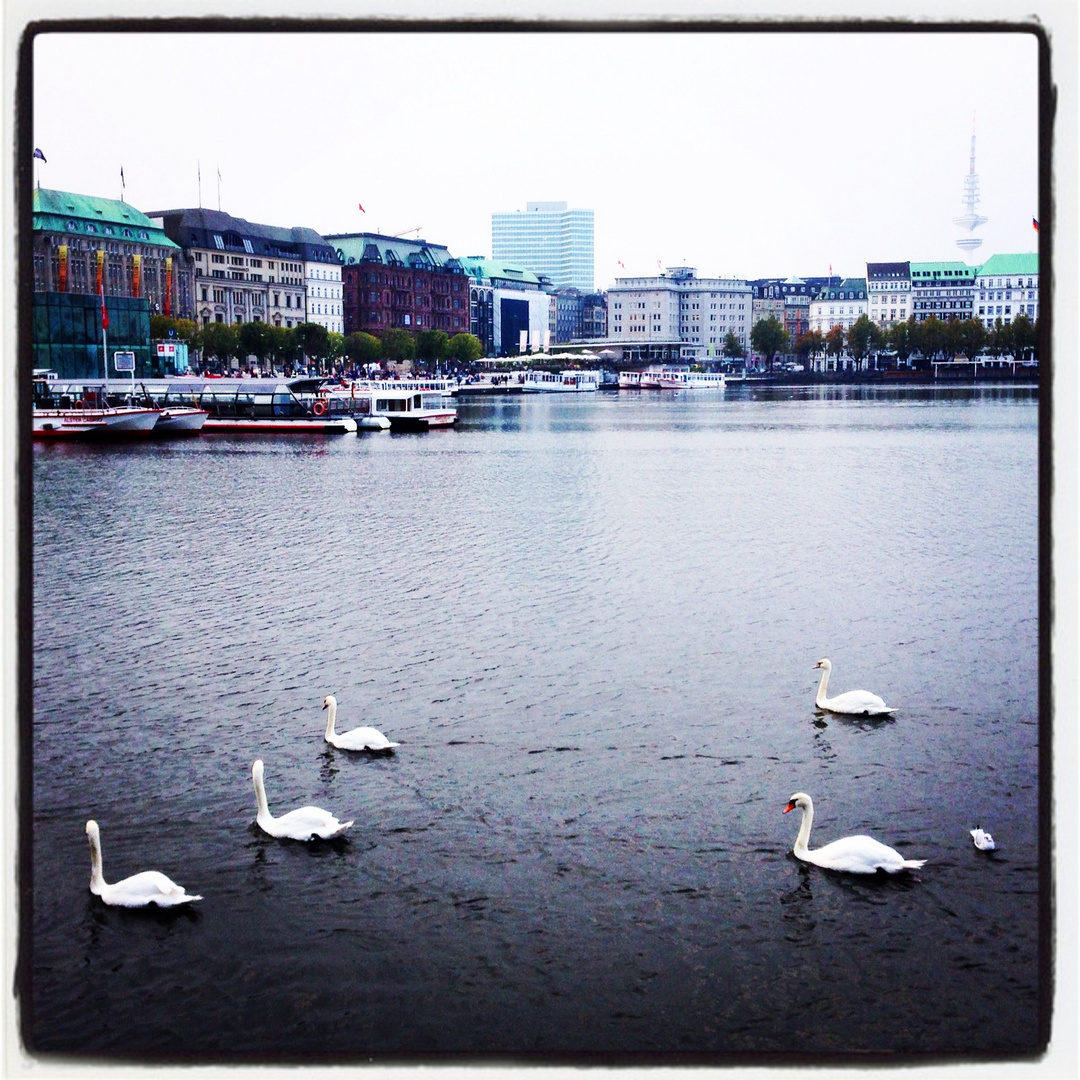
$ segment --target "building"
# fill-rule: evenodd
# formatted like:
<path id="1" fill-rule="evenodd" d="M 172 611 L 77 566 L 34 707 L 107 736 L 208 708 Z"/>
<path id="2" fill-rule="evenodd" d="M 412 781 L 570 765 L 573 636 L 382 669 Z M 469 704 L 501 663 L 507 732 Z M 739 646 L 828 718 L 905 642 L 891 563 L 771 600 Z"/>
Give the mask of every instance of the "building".
<path id="1" fill-rule="evenodd" d="M 841 277 L 815 277 L 801 278 L 792 276 L 786 279 L 772 278 L 755 280 L 749 283 L 753 290 L 753 310 L 752 325 L 763 319 L 775 317 L 789 334 L 792 351 L 799 337 L 810 329 L 810 303 L 814 296 L 824 288 L 832 284 L 839 285 Z"/>
<path id="2" fill-rule="evenodd" d="M 523 332 L 529 349 L 539 349 L 550 339 L 551 297 L 552 286 L 549 279 L 501 259 L 469 256 L 461 260 L 469 279 L 470 299 L 470 317 L 475 316 L 471 331 L 480 339 L 487 356 L 511 356 L 520 354 Z"/>
<path id="3" fill-rule="evenodd" d="M 256 224 L 220 211 L 199 208 L 158 211 L 149 215 L 184 252 L 192 283 L 192 296 L 184 308 L 184 316 L 205 325 L 213 321 L 232 324 L 257 320 L 288 328 L 310 321 L 319 321 L 329 329 L 342 332 L 341 298 L 319 298 L 327 313 L 309 321 L 307 280 L 317 271 L 333 272 L 339 264 L 333 247 L 310 228 L 285 228 Z"/>
<path id="4" fill-rule="evenodd" d="M 974 313 L 975 269 L 961 262 L 910 262 L 912 319 L 921 322 L 932 316 L 944 321 L 973 318 Z"/>
<path id="5" fill-rule="evenodd" d="M 1006 325 L 1022 312 L 1034 324 L 1039 316 L 1039 265 L 1037 253 L 994 255 L 975 272 L 975 302 L 977 306 L 977 318 L 989 328 L 1000 318 Z"/>
<path id="6" fill-rule="evenodd" d="M 911 264 L 907 262 L 866 263 L 866 279 L 869 304 L 869 319 L 886 331 L 897 322 L 907 322 L 911 309 Z"/>
<path id="7" fill-rule="evenodd" d="M 604 293 L 583 294 L 575 288 L 556 288 L 551 295 L 550 329 L 552 341 L 556 343 L 564 343 L 603 338 L 606 333 L 606 297 Z"/>
<path id="8" fill-rule="evenodd" d="M 344 333 L 364 332 L 380 337 L 393 327 L 410 331 L 441 330 L 450 336 L 469 331 L 469 281 L 462 263 L 451 255 L 445 246 L 419 239 L 411 240 L 374 233 L 330 234 L 325 239 L 332 244 L 341 263 L 344 305 Z"/>
<path id="9" fill-rule="evenodd" d="M 124 201 L 38 188 L 33 191 L 32 216 L 33 318 L 32 345 L 34 367 L 52 370 L 67 378 L 105 376 L 103 350 L 135 352 L 136 375 L 170 374 L 150 352 L 150 314 L 179 315 L 190 288 L 179 248 L 149 217 Z M 107 332 L 103 335 L 102 306 L 106 308 Z"/>
<path id="10" fill-rule="evenodd" d="M 741 279 L 697 278 L 695 267 L 674 267 L 657 276 L 618 278 L 608 292 L 608 342 L 638 347 L 622 354 L 644 360 L 667 359 L 701 360 L 720 357 L 727 334 L 733 332 L 744 349 L 748 351 L 753 305 L 753 288 Z"/>
<path id="11" fill-rule="evenodd" d="M 837 325 L 848 331 L 859 317 L 867 313 L 867 284 L 865 278 L 846 278 L 835 284 L 830 284 L 820 289 L 811 302 L 809 315 L 810 329 L 825 335 Z"/>
<path id="12" fill-rule="evenodd" d="M 584 293 L 592 293 L 594 285 L 594 215 L 592 210 L 567 208 L 566 202 L 528 202 L 525 211 L 497 212 L 492 213 L 492 259 L 523 267 L 549 278 L 555 288 L 575 288 Z"/>

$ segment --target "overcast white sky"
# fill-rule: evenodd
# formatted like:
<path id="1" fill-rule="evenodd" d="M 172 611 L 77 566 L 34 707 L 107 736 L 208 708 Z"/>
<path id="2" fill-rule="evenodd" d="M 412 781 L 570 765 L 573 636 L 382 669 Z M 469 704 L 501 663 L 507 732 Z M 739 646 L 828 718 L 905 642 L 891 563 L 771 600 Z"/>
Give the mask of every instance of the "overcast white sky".
<path id="1" fill-rule="evenodd" d="M 220 209 L 260 224 L 311 227 L 320 232 L 413 230 L 461 255 L 491 254 L 490 213 L 524 208 L 527 201 L 556 200 L 595 211 L 595 285 L 606 288 L 618 274 L 655 273 L 658 261 L 723 276 L 863 274 L 865 261 L 964 259 L 955 244 L 974 121 L 984 242 L 972 262 L 996 253 L 1036 250 L 1038 132 L 1037 41 L 1028 33 L 807 33 L 456 33 L 430 34 L 42 34 L 35 46 L 34 140 L 49 160 L 35 163 L 40 186 L 119 198 L 122 166 L 127 200 L 143 211 L 200 205 L 208 207 Z"/>

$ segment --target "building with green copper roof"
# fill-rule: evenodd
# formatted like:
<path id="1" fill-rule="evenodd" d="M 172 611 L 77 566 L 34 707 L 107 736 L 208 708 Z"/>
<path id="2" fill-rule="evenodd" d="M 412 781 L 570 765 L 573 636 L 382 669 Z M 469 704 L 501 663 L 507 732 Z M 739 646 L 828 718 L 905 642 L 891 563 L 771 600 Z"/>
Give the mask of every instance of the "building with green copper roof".
<path id="1" fill-rule="evenodd" d="M 1039 258 L 1038 253 L 1022 253 L 1018 254 L 1001 254 L 993 256 L 978 268 L 978 277 L 995 276 L 1037 276 L 1039 271 Z"/>
<path id="2" fill-rule="evenodd" d="M 975 268 L 959 261 L 913 262 L 910 266 L 912 301 L 912 321 L 923 321 L 931 317 L 944 321 L 965 320 L 973 317 L 975 286 Z"/>
<path id="3" fill-rule="evenodd" d="M 1007 326 L 1019 315 L 1025 315 L 1033 324 L 1039 317 L 1039 262 L 1037 253 L 996 254 L 978 268 L 975 279 L 976 315 L 989 329 L 999 320 Z"/>
<path id="4" fill-rule="evenodd" d="M 103 350 L 135 352 L 137 374 L 155 374 L 156 356 L 150 356 L 150 313 L 178 314 L 188 278 L 179 249 L 147 215 L 123 201 L 37 187 L 32 200 L 33 331 L 34 366 L 54 370 L 66 378 L 104 375 Z M 102 305 L 108 317 L 107 333 L 103 333 Z"/>

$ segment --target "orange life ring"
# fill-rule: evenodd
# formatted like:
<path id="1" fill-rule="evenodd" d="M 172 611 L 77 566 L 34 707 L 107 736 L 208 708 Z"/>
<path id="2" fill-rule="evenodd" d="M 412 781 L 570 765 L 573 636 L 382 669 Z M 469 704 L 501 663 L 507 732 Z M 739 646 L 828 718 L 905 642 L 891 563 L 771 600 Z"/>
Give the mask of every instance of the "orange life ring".
<path id="1" fill-rule="evenodd" d="M 313 405 L 312 410 L 315 416 L 321 416 L 325 414 L 327 409 L 326 402 L 318 399 Z"/>
<path id="2" fill-rule="evenodd" d="M 85 403 L 83 399 L 76 399 L 73 403 L 73 408 L 82 410 L 81 409 L 85 408 Z"/>

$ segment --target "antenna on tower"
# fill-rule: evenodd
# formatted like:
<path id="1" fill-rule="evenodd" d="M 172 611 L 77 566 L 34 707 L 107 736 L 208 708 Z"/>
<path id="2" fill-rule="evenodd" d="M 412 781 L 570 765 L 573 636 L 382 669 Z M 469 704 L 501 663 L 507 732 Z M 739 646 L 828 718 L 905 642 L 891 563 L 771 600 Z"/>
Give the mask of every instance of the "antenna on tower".
<path id="1" fill-rule="evenodd" d="M 977 214 L 974 209 L 979 201 L 978 188 L 978 177 L 975 171 L 976 138 L 975 133 L 975 118 L 973 113 L 973 127 L 971 139 L 969 173 L 965 176 L 963 202 L 967 213 L 954 219 L 954 224 L 968 231 L 968 236 L 962 237 L 955 242 L 966 254 L 975 251 L 982 243 L 982 238 L 971 235 L 976 228 L 986 223 L 989 219 Z"/>

